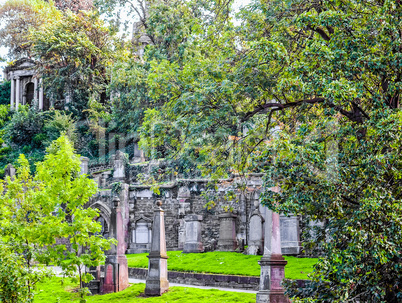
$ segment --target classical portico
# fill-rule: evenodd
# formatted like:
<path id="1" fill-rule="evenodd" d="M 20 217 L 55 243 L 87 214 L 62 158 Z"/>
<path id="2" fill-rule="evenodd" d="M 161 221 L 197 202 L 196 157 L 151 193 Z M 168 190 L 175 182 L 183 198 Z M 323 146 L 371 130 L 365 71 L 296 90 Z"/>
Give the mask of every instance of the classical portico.
<path id="1" fill-rule="evenodd" d="M 24 58 L 17 61 L 11 65 L 5 68 L 4 73 L 7 80 L 11 81 L 10 109 L 17 110 L 20 105 L 27 105 L 34 106 L 40 110 L 47 110 L 49 107 L 43 92 L 42 80 L 36 71 L 36 63 L 33 59 Z"/>

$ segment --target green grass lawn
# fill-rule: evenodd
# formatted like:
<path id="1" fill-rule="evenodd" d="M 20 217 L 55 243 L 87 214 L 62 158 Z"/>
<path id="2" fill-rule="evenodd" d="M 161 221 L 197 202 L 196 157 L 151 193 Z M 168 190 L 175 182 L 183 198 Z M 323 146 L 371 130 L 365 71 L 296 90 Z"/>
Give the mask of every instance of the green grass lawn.
<path id="1" fill-rule="evenodd" d="M 226 274 L 233 275 L 256 276 L 260 276 L 260 267 L 258 263 L 262 256 L 245 255 L 240 253 L 226 252 L 210 252 L 197 254 L 193 253 L 183 255 L 181 251 L 168 251 L 168 269 L 172 271 L 198 272 L 203 273 Z M 319 260 L 315 258 L 302 258 L 290 257 L 284 256 L 288 263 L 285 268 L 285 277 L 288 279 L 308 279 L 307 274 L 313 271 L 313 265 Z M 132 254 L 127 255 L 128 263 L 129 267 L 148 268 L 148 253 Z"/>
<path id="2" fill-rule="evenodd" d="M 146 298 L 139 296 L 144 292 L 145 284 L 133 284 L 127 289 L 118 293 L 103 295 L 87 296 L 87 303 L 107 302 L 120 303 L 132 303 L 136 302 L 147 303 L 177 302 L 179 303 L 198 302 L 196 303 L 205 302 L 223 303 L 226 302 L 240 302 L 245 303 L 250 302 L 255 302 L 256 298 L 256 294 L 229 292 L 211 289 L 212 290 L 204 290 L 192 288 L 178 287 L 171 287 L 169 291 L 160 297 L 154 297 Z M 38 285 L 34 300 L 34 303 L 50 303 L 79 302 L 78 294 L 74 292 L 76 285 L 69 282 L 69 279 L 65 279 L 62 286 L 59 278 L 53 278 Z"/>

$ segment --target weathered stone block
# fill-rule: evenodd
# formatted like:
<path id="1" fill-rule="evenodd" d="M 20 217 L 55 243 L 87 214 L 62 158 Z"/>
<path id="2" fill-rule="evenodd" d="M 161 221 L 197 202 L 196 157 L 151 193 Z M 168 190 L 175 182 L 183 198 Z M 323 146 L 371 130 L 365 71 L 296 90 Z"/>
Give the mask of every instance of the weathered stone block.
<path id="1" fill-rule="evenodd" d="M 203 245 L 201 241 L 201 226 L 202 216 L 193 214 L 191 215 L 187 215 L 184 220 L 185 220 L 185 241 L 183 251 L 185 253 L 199 253 L 204 251 Z"/>
<path id="2" fill-rule="evenodd" d="M 224 213 L 220 215 L 219 214 L 220 226 L 219 231 L 218 250 L 223 251 L 235 251 L 237 247 L 236 232 L 236 221 L 237 215 L 236 215 L 232 213 Z"/>

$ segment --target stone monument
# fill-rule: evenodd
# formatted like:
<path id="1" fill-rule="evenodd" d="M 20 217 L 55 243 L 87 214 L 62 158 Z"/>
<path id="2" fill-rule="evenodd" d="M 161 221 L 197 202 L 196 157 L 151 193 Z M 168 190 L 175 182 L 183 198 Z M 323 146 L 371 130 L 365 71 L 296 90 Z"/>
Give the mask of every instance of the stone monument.
<path id="1" fill-rule="evenodd" d="M 291 215 L 287 216 L 281 214 L 280 219 L 281 246 L 282 254 L 287 255 L 296 255 L 300 254 L 301 248 L 300 238 L 299 217 Z"/>
<path id="2" fill-rule="evenodd" d="M 120 200 L 116 195 L 113 200 L 114 208 L 111 215 L 111 223 L 112 227 L 113 235 L 118 241 L 117 247 L 113 248 L 107 256 L 105 263 L 105 275 L 103 287 L 103 294 L 122 291 L 129 286 L 128 275 L 128 266 L 127 259 L 125 255 L 125 241 L 123 223 L 123 217 L 122 219 Z"/>
<path id="3" fill-rule="evenodd" d="M 204 251 L 203 245 L 201 239 L 201 227 L 202 215 L 191 214 L 184 217 L 185 223 L 185 241 L 183 249 L 183 253 L 200 253 Z"/>
<path id="4" fill-rule="evenodd" d="M 81 157 L 81 162 L 80 167 L 81 169 L 80 174 L 85 175 L 87 175 L 89 172 L 89 158 L 85 157 Z"/>
<path id="5" fill-rule="evenodd" d="M 9 176 L 11 180 L 14 180 L 14 178 L 16 174 L 16 170 L 12 164 L 8 164 L 5 169 L 5 176 Z"/>
<path id="6" fill-rule="evenodd" d="M 263 247 L 263 237 L 264 239 L 263 227 L 264 219 L 261 214 L 259 210 L 259 202 L 260 201 L 256 200 L 255 205 L 256 208 L 251 215 L 249 221 L 249 234 L 248 243 L 247 254 L 252 255 L 262 254 L 264 250 Z"/>
<path id="7" fill-rule="evenodd" d="M 163 202 L 159 200 L 156 202 L 157 207 L 154 211 L 154 215 L 152 231 L 152 235 L 151 250 L 148 256 L 149 259 L 148 274 L 146 281 L 145 295 L 150 296 L 160 296 L 169 289 L 169 283 L 167 279 L 167 260 L 165 232 L 164 216 L 164 212 L 161 207 Z"/>
<path id="8" fill-rule="evenodd" d="M 236 232 L 236 221 L 237 215 L 230 212 L 225 212 L 219 216 L 220 223 L 219 230 L 218 251 L 235 251 L 237 247 Z"/>
<path id="9" fill-rule="evenodd" d="M 284 277 L 284 268 L 287 263 L 282 256 L 281 251 L 280 228 L 280 215 L 269 210 L 266 211 L 265 228 L 264 253 L 259 263 L 261 267 L 260 282 L 259 290 L 256 297 L 256 303 L 290 303 L 289 299 L 284 294 L 284 290 L 281 284 Z"/>
<path id="10" fill-rule="evenodd" d="M 124 153 L 119 150 L 118 150 L 114 156 L 113 169 L 113 178 L 119 180 L 124 180 L 125 176 L 125 157 Z"/>

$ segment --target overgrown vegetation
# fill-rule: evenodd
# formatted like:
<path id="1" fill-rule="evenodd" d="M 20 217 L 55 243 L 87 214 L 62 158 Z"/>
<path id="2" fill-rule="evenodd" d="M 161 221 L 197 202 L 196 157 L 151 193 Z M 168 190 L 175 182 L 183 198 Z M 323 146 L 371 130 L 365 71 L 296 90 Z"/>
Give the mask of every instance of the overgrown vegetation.
<path id="1" fill-rule="evenodd" d="M 52 2 L 37 0 L 7 1 L 0 11 L 0 16 L 6 25 L 0 33 L 3 43 L 11 47 L 14 58 L 29 53 L 43 61 L 41 69 L 49 85 L 47 89 L 57 107 L 70 110 L 74 121 L 89 121 L 86 126 L 78 128 L 79 137 L 93 143 L 77 145 L 95 147 L 92 130 L 122 133 L 131 149 L 137 141 L 149 158 L 163 158 L 181 163 L 164 171 L 174 176 L 180 170 L 189 176 L 202 174 L 214 179 L 236 174 L 265 173 L 263 203 L 275 211 L 302 215 L 306 224 L 319 220 L 324 223 L 316 235 L 321 241 L 323 257 L 317 265 L 307 294 L 293 290 L 292 297 L 307 301 L 334 302 L 356 301 L 360 295 L 368 302 L 399 302 L 402 298 L 402 258 L 401 147 L 401 119 L 400 102 L 402 83 L 401 59 L 402 55 L 400 23 L 402 10 L 401 1 L 348 1 L 253 0 L 236 14 L 230 1 L 179 0 L 169 1 L 138 1 L 96 0 L 95 4 L 100 11 L 112 14 L 118 5 L 126 5 L 140 16 L 132 40 L 112 44 L 118 19 L 109 31 L 96 13 L 77 12 L 77 0 L 71 9 L 58 10 Z M 0 151 L 1 164 L 15 161 L 19 152 L 24 150 L 29 157 L 39 159 L 53 132 L 44 127 L 49 119 L 22 109 L 20 113 L 4 116 L 1 137 L 8 146 Z M 159 171 L 144 181 L 157 183 L 165 180 Z M 98 154 L 87 149 L 89 155 Z"/>

